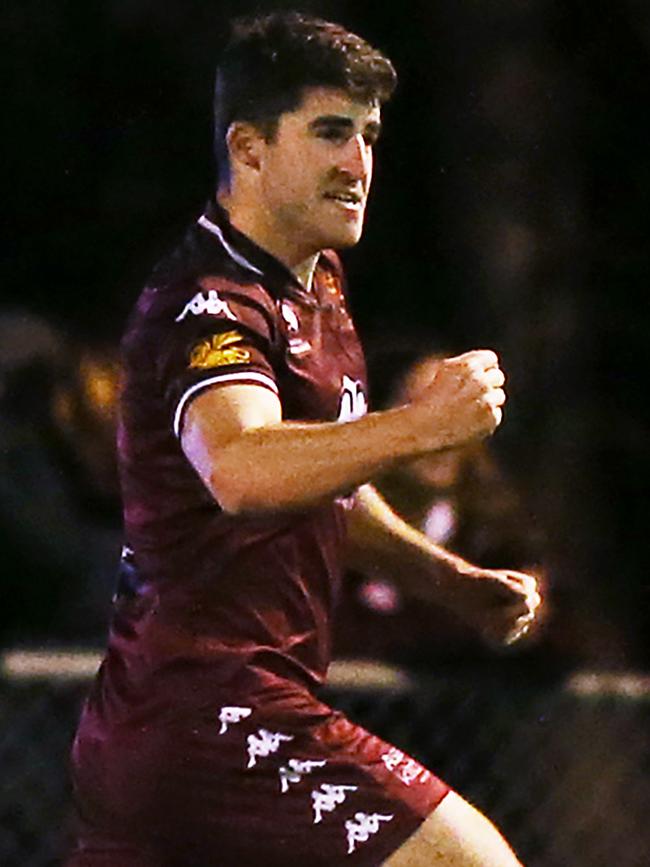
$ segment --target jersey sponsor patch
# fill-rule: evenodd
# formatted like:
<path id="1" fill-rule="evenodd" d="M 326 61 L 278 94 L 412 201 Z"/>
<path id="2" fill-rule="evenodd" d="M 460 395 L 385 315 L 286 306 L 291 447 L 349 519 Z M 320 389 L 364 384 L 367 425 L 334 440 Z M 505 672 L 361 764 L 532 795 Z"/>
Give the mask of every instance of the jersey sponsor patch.
<path id="1" fill-rule="evenodd" d="M 360 418 L 367 413 L 368 406 L 367 401 L 362 381 L 351 379 L 348 375 L 343 375 L 338 414 L 337 420 L 340 422 L 346 422 L 355 420 Z"/>
<path id="2" fill-rule="evenodd" d="M 396 775 L 401 782 L 408 786 L 414 782 L 423 783 L 427 781 L 431 776 L 430 772 L 419 763 L 396 748 L 392 748 L 387 752 L 381 755 L 381 759 L 387 769 Z"/>
<path id="3" fill-rule="evenodd" d="M 213 335 L 197 342 L 190 351 L 189 368 L 194 369 L 208 369 L 235 364 L 248 362 L 251 357 L 250 351 L 239 345 L 243 340 L 242 336 L 236 331 L 231 331 Z"/>

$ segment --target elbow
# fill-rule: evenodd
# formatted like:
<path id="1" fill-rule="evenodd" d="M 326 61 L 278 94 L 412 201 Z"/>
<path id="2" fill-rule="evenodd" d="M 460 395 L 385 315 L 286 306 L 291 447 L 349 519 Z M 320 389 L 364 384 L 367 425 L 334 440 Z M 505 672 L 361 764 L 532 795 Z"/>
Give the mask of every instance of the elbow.
<path id="1" fill-rule="evenodd" d="M 235 517 L 261 515 L 273 512 L 290 510 L 296 506 L 291 500 L 278 495 L 278 491 L 270 491 L 257 483 L 245 482 L 224 484 L 211 478 L 208 488 L 224 514 Z"/>
<path id="2" fill-rule="evenodd" d="M 251 511 L 246 494 L 246 490 L 243 486 L 224 479 L 212 473 L 209 478 L 207 484 L 208 489 L 219 506 L 224 513 L 230 516 L 239 516 Z"/>
<path id="3" fill-rule="evenodd" d="M 212 471 L 207 482 L 207 487 L 223 512 L 230 516 L 235 517 L 258 514 L 274 509 L 277 505 L 272 499 L 264 496 L 264 491 L 259 484 L 250 480 L 256 478 L 252 473 L 246 478 L 239 478 L 232 475 Z"/>

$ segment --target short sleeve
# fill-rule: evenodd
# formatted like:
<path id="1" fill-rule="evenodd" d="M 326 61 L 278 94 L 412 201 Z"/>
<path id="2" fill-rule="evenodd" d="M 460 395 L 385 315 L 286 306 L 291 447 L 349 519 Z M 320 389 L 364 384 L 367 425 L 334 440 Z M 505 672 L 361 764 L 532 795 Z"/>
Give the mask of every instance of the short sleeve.
<path id="1" fill-rule="evenodd" d="M 204 278 L 184 295 L 179 293 L 180 303 L 170 308 L 165 337 L 165 346 L 160 348 L 158 374 L 171 425 L 176 436 L 180 437 L 185 412 L 193 399 L 208 387 L 219 387 L 231 384 L 255 384 L 279 394 L 272 361 L 277 332 L 275 307 L 272 300 L 260 285 L 244 286 L 216 278 Z"/>

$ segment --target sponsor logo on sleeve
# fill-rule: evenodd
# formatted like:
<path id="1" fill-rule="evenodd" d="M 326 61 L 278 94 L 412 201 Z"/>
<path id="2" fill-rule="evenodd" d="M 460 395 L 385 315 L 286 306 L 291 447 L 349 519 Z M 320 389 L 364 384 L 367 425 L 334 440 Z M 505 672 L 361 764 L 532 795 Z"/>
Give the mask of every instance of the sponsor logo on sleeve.
<path id="1" fill-rule="evenodd" d="M 175 321 L 180 322 L 184 320 L 186 316 L 191 315 L 199 316 L 205 314 L 216 316 L 224 316 L 232 320 L 236 320 L 226 301 L 220 298 L 216 290 L 211 289 L 206 292 L 199 292 L 187 303 L 181 313 L 176 317 Z"/>
<path id="2" fill-rule="evenodd" d="M 248 362 L 251 357 L 250 351 L 240 345 L 244 339 L 236 330 L 223 333 L 216 334 L 201 340 L 192 347 L 189 360 L 189 367 L 193 369 L 206 369 L 235 364 Z"/>
<path id="3" fill-rule="evenodd" d="M 395 748 L 392 748 L 381 756 L 382 761 L 388 770 L 395 774 L 400 781 L 409 787 L 414 782 L 424 783 L 431 775 L 429 771 L 423 767 L 420 763 L 409 757 L 401 751 Z"/>
<path id="4" fill-rule="evenodd" d="M 230 725 L 237 724 L 251 715 L 252 709 L 248 707 L 228 706 L 223 706 L 220 711 L 218 717 L 221 724 L 219 735 L 224 734 Z"/>
<path id="5" fill-rule="evenodd" d="M 324 783 L 317 789 L 312 791 L 311 795 L 314 814 L 313 824 L 321 823 L 323 812 L 333 812 L 337 806 L 343 803 L 346 799 L 348 792 L 357 791 L 358 787 L 353 785 L 336 785 Z"/>
<path id="6" fill-rule="evenodd" d="M 319 761 L 307 760 L 289 759 L 287 763 L 279 768 L 279 775 L 281 791 L 283 794 L 287 792 L 291 784 L 297 784 L 301 782 L 303 776 L 311 774 L 314 769 L 323 767 L 328 763 L 324 760 Z"/>
<path id="7" fill-rule="evenodd" d="M 370 836 L 378 832 L 381 822 L 390 822 L 394 817 L 392 814 L 386 815 L 375 813 L 369 814 L 361 812 L 357 812 L 353 819 L 346 820 L 345 827 L 347 833 L 348 851 L 348 855 L 355 851 L 357 843 L 362 843 L 367 841 Z"/>
<path id="8" fill-rule="evenodd" d="M 359 380 L 354 380 L 344 374 L 342 382 L 342 387 L 339 404 L 339 408 L 337 420 L 340 422 L 348 422 L 360 418 L 366 414 L 368 408 L 367 401 L 363 385 Z"/>
<path id="9" fill-rule="evenodd" d="M 381 760 L 389 771 L 394 771 L 405 758 L 405 754 L 401 751 L 395 748 L 392 748 L 382 755 Z"/>
<path id="10" fill-rule="evenodd" d="M 249 769 L 255 766 L 258 758 L 264 758 L 275 752 L 279 749 L 282 742 L 293 741 L 293 735 L 287 735 L 280 733 L 271 732 L 261 727 L 257 733 L 249 735 L 247 739 L 247 751 L 249 759 L 247 767 Z"/>

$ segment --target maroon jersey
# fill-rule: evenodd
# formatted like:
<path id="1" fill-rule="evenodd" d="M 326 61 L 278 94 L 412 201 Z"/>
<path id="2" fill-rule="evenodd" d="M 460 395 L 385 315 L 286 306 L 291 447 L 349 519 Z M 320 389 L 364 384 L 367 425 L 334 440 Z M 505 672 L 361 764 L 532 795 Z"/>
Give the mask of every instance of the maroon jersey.
<path id="1" fill-rule="evenodd" d="M 339 585 L 344 503 L 339 500 L 298 512 L 250 517 L 225 515 L 183 454 L 180 442 L 184 416 L 190 402 L 206 389 L 247 382 L 278 393 L 285 420 L 347 421 L 365 412 L 365 367 L 359 343 L 346 308 L 340 265 L 334 253 L 321 254 L 310 293 L 304 290 L 289 270 L 228 224 L 223 211 L 211 205 L 171 257 L 160 265 L 140 298 L 123 342 L 125 376 L 119 444 L 128 564 L 117 600 L 106 676 L 118 676 L 120 694 L 137 682 L 141 693 L 154 675 L 158 694 L 169 676 L 169 689 L 176 691 L 178 672 L 196 674 L 188 699 L 246 669 L 313 685 L 324 678 L 330 652 L 330 621 Z M 126 670 L 138 673 L 129 683 L 121 683 Z"/>
<path id="2" fill-rule="evenodd" d="M 340 864 L 374 867 L 400 846 L 450 789 L 410 757 L 360 728 L 315 698 L 311 689 L 325 677 L 330 647 L 330 622 L 340 579 L 340 550 L 344 537 L 343 499 L 297 512 L 250 517 L 225 515 L 193 470 L 180 446 L 184 415 L 191 400 L 206 389 L 248 382 L 278 393 L 285 419 L 348 421 L 365 412 L 364 362 L 345 304 L 339 263 L 334 254 L 322 253 L 309 294 L 282 265 L 228 225 L 223 213 L 211 206 L 171 258 L 162 264 L 140 299 L 125 338 L 125 379 L 119 444 L 127 541 L 107 655 L 81 719 L 73 750 L 73 782 L 80 825 L 69 867 L 196 867 L 203 864 L 331 867 Z"/>

